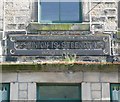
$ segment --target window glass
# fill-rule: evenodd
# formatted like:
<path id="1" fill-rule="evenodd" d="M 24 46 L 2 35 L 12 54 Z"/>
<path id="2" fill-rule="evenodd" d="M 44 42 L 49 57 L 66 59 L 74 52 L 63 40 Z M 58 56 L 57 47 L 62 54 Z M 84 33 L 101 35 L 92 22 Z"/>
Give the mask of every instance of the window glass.
<path id="1" fill-rule="evenodd" d="M 70 1 L 65 0 L 67 1 L 59 0 L 49 2 L 51 1 L 49 0 L 41 0 L 39 8 L 40 18 L 39 17 L 40 22 L 48 22 L 46 21 L 51 22 L 59 23 L 72 22 L 70 23 L 74 22 L 78 22 L 78 23 L 82 22 L 82 13 L 81 2 L 78 1 L 80 0 Z"/>
<path id="2" fill-rule="evenodd" d="M 80 102 L 80 85 L 79 84 L 75 85 L 77 84 L 73 85 L 69 84 L 70 85 L 56 84 L 46 84 L 42 85 L 38 84 L 37 90 L 38 94 L 38 100 L 57 100 L 55 101 L 60 100 L 65 100 L 63 101 L 68 100 L 73 100 L 73 102 L 76 101 L 76 102 Z"/>
<path id="3" fill-rule="evenodd" d="M 10 93 L 10 88 L 9 84 L 0 84 L 0 102 L 4 101 L 7 102 L 8 102 Z"/>
<path id="4" fill-rule="evenodd" d="M 110 89 L 111 93 L 111 100 L 114 101 L 120 102 L 120 84 L 111 84 L 111 91 Z"/>
<path id="5" fill-rule="evenodd" d="M 41 9 L 41 20 L 50 21 L 59 21 L 59 2 L 41 2 L 41 6 L 42 4 Z"/>
<path id="6" fill-rule="evenodd" d="M 61 21 L 79 21 L 79 2 L 60 2 L 60 13 Z"/>

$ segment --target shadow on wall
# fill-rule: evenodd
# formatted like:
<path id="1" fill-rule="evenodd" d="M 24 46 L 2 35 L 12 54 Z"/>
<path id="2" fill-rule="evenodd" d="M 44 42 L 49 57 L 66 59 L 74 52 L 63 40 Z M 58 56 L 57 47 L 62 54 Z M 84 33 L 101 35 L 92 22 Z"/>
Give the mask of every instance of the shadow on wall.
<path id="1" fill-rule="evenodd" d="M 32 22 L 37 22 L 38 20 L 38 2 L 33 2 L 32 11 Z"/>

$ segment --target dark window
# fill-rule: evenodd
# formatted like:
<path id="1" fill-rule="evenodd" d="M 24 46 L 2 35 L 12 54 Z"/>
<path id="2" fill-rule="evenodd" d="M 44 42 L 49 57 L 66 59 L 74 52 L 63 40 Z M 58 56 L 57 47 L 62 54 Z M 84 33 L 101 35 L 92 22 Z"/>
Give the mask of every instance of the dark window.
<path id="1" fill-rule="evenodd" d="M 50 0 L 48 0 L 48 3 L 47 0 L 41 0 L 41 2 L 39 2 L 39 8 L 38 12 L 39 10 L 38 16 L 39 14 L 39 22 L 45 22 L 60 23 L 73 23 L 71 22 L 80 23 L 82 22 L 82 13 L 81 2 L 78 1 L 80 0 L 75 0 L 75 2 L 64 2 L 61 0 L 56 0 L 56 2 L 50 2 Z"/>
<path id="2" fill-rule="evenodd" d="M 10 84 L 0 84 L 0 102 L 4 101 L 7 102 L 11 99 L 9 99 L 10 97 L 9 98 L 10 94 Z"/>
<path id="3" fill-rule="evenodd" d="M 80 102 L 81 98 L 79 97 L 81 96 L 80 91 L 81 89 L 80 84 L 37 84 L 37 100 L 41 102 L 60 102 L 58 101 L 63 102 Z"/>
<path id="4" fill-rule="evenodd" d="M 111 96 L 111 100 L 114 102 L 114 101 L 119 102 L 120 102 L 120 84 L 111 84 L 110 89 Z"/>

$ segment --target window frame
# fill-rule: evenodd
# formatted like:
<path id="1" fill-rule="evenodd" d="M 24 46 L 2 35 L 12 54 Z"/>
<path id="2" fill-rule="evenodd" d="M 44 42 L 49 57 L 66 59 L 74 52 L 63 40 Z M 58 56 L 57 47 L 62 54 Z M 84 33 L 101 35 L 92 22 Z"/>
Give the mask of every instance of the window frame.
<path id="1" fill-rule="evenodd" d="M 42 101 L 57 101 L 55 100 L 62 101 L 67 101 L 65 102 L 75 100 L 75 101 L 79 101 L 79 102 L 83 99 L 80 98 L 82 98 L 81 91 L 81 84 L 79 83 L 37 83 L 36 86 L 37 86 L 36 89 L 36 94 L 37 98 L 36 96 L 37 100 L 36 98 L 37 102 Z M 75 98 L 65 98 L 67 99 L 63 98 L 55 98 L 45 99 L 41 99 L 40 101 L 39 97 L 40 95 L 39 86 L 57 86 L 55 85 L 60 86 L 78 86 L 79 88 L 79 99 Z"/>
<path id="2" fill-rule="evenodd" d="M 38 0 L 38 23 L 47 24 L 52 24 L 50 23 L 54 24 L 58 24 L 63 23 L 61 24 L 66 23 L 82 23 L 83 21 L 83 11 L 82 4 L 82 0 L 79 0 L 79 21 L 49 21 L 45 20 L 47 21 L 41 20 L 41 14 L 42 16 L 41 11 L 41 0 Z"/>

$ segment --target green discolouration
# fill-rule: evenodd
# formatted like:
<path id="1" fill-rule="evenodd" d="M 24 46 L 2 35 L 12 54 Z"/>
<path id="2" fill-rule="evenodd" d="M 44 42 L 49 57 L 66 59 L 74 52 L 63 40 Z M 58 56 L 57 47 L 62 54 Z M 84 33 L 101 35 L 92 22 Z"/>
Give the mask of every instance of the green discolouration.
<path id="1" fill-rule="evenodd" d="M 118 31 L 117 34 L 117 38 L 119 38 L 120 40 L 120 31 Z"/>
<path id="2" fill-rule="evenodd" d="M 70 70 L 74 72 L 83 71 L 109 71 L 111 72 L 116 71 L 120 71 L 119 68 L 120 70 L 120 64 L 104 64 L 100 63 L 96 64 L 92 63 L 93 64 L 86 63 L 82 64 L 76 63 L 42 63 L 44 64 L 40 63 L 39 64 L 37 63 L 32 63 L 30 64 L 2 64 L 2 68 L 1 66 L 3 72 L 6 71 L 4 72 L 8 71 L 7 72 L 24 71 L 22 72 L 27 71 L 33 71 L 38 72 L 36 71 L 45 72 L 61 72 L 68 71 Z"/>
<path id="3" fill-rule="evenodd" d="M 116 33 L 120 35 L 120 31 L 119 31 Z"/>
<path id="4" fill-rule="evenodd" d="M 90 25 L 88 24 L 83 24 L 77 23 L 79 24 L 75 23 L 77 24 L 74 23 L 74 24 L 69 23 L 71 24 L 67 23 L 63 23 L 57 24 L 58 23 L 54 24 L 55 23 L 49 24 L 41 24 L 34 22 L 33 22 L 29 24 L 28 29 L 28 30 L 33 31 L 34 31 L 49 30 L 47 31 L 52 30 L 76 30 L 85 31 L 89 31 L 90 29 Z"/>

